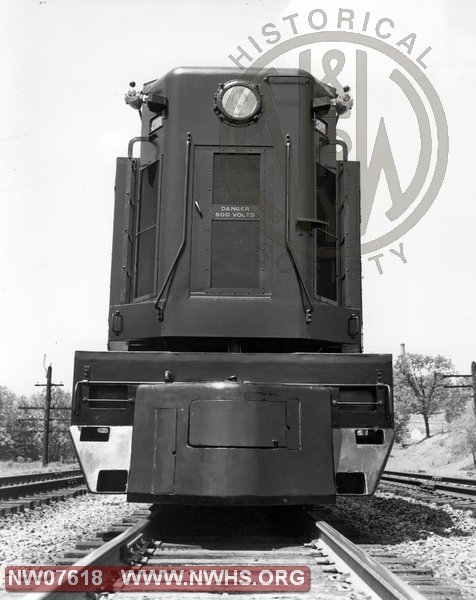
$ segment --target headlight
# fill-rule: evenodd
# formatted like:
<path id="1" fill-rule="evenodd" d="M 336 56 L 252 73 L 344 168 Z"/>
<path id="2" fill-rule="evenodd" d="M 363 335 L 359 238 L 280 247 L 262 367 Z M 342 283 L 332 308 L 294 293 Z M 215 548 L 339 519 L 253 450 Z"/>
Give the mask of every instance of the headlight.
<path id="1" fill-rule="evenodd" d="M 262 99 L 257 87 L 246 82 L 240 81 L 229 81 L 218 89 L 215 95 L 215 104 L 214 109 L 220 118 L 225 119 L 235 124 L 245 124 L 253 120 L 257 120 L 260 115 L 262 107 Z"/>

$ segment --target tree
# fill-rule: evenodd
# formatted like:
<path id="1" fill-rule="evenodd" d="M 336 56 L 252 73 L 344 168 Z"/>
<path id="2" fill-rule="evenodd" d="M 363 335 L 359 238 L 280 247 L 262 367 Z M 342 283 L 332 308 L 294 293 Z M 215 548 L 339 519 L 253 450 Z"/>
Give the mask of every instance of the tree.
<path id="1" fill-rule="evenodd" d="M 19 410 L 19 398 L 10 390 L 4 386 L 0 386 L 0 458 L 4 460 L 15 458 L 17 454 L 15 437 L 18 424 L 17 422 Z"/>
<path id="2" fill-rule="evenodd" d="M 67 460 L 73 459 L 75 455 L 68 431 L 70 422 L 71 394 L 59 387 L 52 389 L 50 420 L 49 450 L 48 455 L 50 461 Z M 41 457 L 43 449 L 44 423 L 44 410 L 24 410 L 24 430 L 17 440 L 22 447 L 22 453 L 25 457 L 37 460 Z M 29 406 L 44 409 L 45 405 L 45 389 L 29 398 L 25 404 Z"/>
<path id="3" fill-rule="evenodd" d="M 426 355 L 408 353 L 398 358 L 395 365 L 394 374 L 395 396 L 405 409 L 421 415 L 424 419 L 426 438 L 430 438 L 429 418 L 437 412 L 445 411 L 447 418 L 453 419 L 463 411 L 467 401 L 467 395 L 463 395 L 458 391 L 445 388 L 445 374 L 454 373 L 454 366 L 450 360 L 440 355 L 434 357 Z"/>
<path id="4" fill-rule="evenodd" d="M 19 404 L 22 408 L 18 410 L 18 414 L 14 438 L 16 451 L 16 456 L 20 456 L 29 461 L 36 461 L 41 457 L 42 439 L 42 413 L 41 408 L 45 405 L 40 394 L 35 394 L 25 399 Z M 25 407 L 32 407 L 31 410 Z"/>
<path id="5" fill-rule="evenodd" d="M 476 416 L 474 410 L 474 405 L 468 403 L 463 415 L 460 418 L 457 423 L 460 427 L 460 431 L 463 433 L 465 448 L 471 453 L 473 461 L 473 465 L 476 466 Z"/>
<path id="6" fill-rule="evenodd" d="M 467 446 L 472 453 L 473 463 L 476 467 L 476 425 L 473 411 L 471 416 L 472 420 L 471 424 L 465 428 L 465 438 Z"/>
<path id="7" fill-rule="evenodd" d="M 44 424 L 45 390 L 27 398 L 23 396 L 19 397 L 6 387 L 0 385 L 0 460 L 37 460 L 42 456 Z M 60 388 L 54 388 L 52 394 L 49 451 L 50 461 L 67 460 L 73 459 L 75 455 L 68 431 L 70 420 L 71 395 Z"/>
<path id="8" fill-rule="evenodd" d="M 395 387 L 394 392 L 394 422 L 395 438 L 396 442 L 402 443 L 408 435 L 408 423 L 412 410 L 408 395 L 402 392 L 402 390 Z"/>
<path id="9" fill-rule="evenodd" d="M 467 390 L 459 388 L 447 388 L 448 394 L 444 409 L 446 421 L 450 424 L 460 417 L 465 411 L 472 394 Z M 447 378 L 445 381 L 445 385 L 452 385 Z"/>
<path id="10" fill-rule="evenodd" d="M 462 414 L 453 421 L 452 426 L 452 430 L 453 430 L 451 451 L 453 456 L 460 458 L 467 453 L 471 454 L 472 456 L 473 465 L 476 466 L 476 418 L 472 402 L 467 402 L 464 410 Z"/>
<path id="11" fill-rule="evenodd" d="M 74 450 L 69 433 L 69 428 L 71 417 L 71 393 L 64 391 L 62 388 L 58 387 L 53 389 L 52 393 L 51 414 L 52 419 L 50 428 L 51 430 L 49 455 L 51 461 L 56 461 L 66 459 L 72 459 L 76 456 Z"/>
<path id="12" fill-rule="evenodd" d="M 20 454 L 18 447 L 18 436 L 22 429 L 22 426 L 18 419 L 22 412 L 20 407 L 25 399 L 24 395 L 19 397 L 5 386 L 0 386 L 0 459 L 5 460 L 17 459 Z"/>

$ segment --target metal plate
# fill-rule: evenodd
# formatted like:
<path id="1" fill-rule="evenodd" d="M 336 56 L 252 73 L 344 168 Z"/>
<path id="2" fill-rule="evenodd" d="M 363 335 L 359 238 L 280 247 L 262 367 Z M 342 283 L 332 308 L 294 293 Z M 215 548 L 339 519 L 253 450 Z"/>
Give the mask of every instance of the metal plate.
<path id="1" fill-rule="evenodd" d="M 226 447 L 265 448 L 286 447 L 286 402 L 246 400 L 197 400 L 191 402 L 189 421 L 189 445 L 200 447 Z M 222 426 L 229 423 L 229 427 Z"/>

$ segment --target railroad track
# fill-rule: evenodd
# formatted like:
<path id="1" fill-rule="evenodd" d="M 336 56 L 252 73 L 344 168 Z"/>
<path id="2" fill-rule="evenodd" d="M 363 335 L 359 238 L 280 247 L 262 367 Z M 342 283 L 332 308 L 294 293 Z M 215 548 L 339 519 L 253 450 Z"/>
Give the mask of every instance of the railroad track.
<path id="1" fill-rule="evenodd" d="M 48 473 L 30 474 L 0 477 L 0 516 L 21 511 L 27 508 L 32 508 L 55 501 L 77 496 L 86 493 L 83 476 L 79 468 Z"/>
<path id="2" fill-rule="evenodd" d="M 82 542 L 57 562 L 61 565 L 74 567 L 79 570 L 95 566 L 107 565 L 161 569 L 166 568 L 179 570 L 186 566 L 196 569 L 210 564 L 218 569 L 258 567 L 269 569 L 274 566 L 307 567 L 310 574 L 310 592 L 293 592 L 272 596 L 291 600 L 315 598 L 330 600 L 348 598 L 358 599 L 419 600 L 433 598 L 457 599 L 461 596 L 458 588 L 440 585 L 432 578 L 430 570 L 419 566 L 412 561 L 384 551 L 382 547 L 370 544 L 356 533 L 348 522 L 338 521 L 324 508 L 308 512 L 296 509 L 244 509 L 157 507 L 151 513 L 139 512 L 89 541 Z M 55 591 L 41 593 L 27 593 L 24 600 L 55 600 Z M 121 591 L 120 586 L 113 589 L 124 600 L 137 598 L 137 592 Z M 220 596 L 215 593 L 200 592 L 199 598 L 216 600 Z M 240 600 L 264 597 L 260 594 L 240 593 Z M 163 592 L 148 591 L 147 597 L 163 598 Z"/>
<path id="3" fill-rule="evenodd" d="M 387 488 L 394 492 L 398 489 L 400 495 L 409 495 L 419 500 L 431 503 L 442 504 L 449 504 L 454 508 L 464 510 L 471 510 L 476 516 L 476 480 L 449 477 L 435 476 L 429 474 L 419 473 L 411 473 L 392 471 L 385 471 L 381 478 L 381 483 L 379 488 L 382 492 Z"/>

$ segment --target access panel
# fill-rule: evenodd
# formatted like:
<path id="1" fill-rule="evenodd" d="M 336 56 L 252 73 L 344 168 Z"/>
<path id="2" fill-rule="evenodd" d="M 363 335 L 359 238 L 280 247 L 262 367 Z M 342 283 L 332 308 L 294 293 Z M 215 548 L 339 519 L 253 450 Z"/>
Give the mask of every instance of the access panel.
<path id="1" fill-rule="evenodd" d="M 189 436 L 189 442 L 191 446 L 202 447 L 222 447 L 267 448 L 286 447 L 286 401 L 240 400 L 197 400 L 192 402 L 190 407 Z M 223 428 L 223 423 L 231 423 L 231 428 Z"/>

